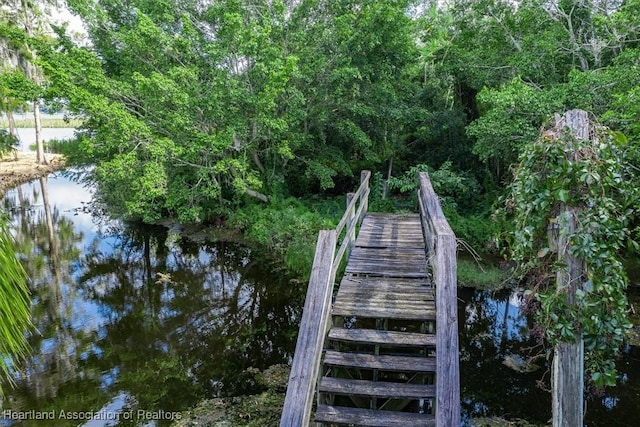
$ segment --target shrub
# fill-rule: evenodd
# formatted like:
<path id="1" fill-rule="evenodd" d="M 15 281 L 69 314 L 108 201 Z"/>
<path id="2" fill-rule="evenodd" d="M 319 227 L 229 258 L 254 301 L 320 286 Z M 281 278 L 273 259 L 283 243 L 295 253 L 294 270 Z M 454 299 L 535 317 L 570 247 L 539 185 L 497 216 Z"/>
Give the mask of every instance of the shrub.
<path id="1" fill-rule="evenodd" d="M 0 129 L 0 158 L 1 158 L 10 153 L 15 151 L 16 147 L 19 145 L 19 141 L 16 136 L 9 134 L 7 130 L 3 129 Z"/>
<path id="2" fill-rule="evenodd" d="M 329 219 L 317 211 L 310 208 L 297 199 L 289 198 L 284 200 L 275 202 L 267 206 L 254 204 L 232 213 L 228 221 L 228 226 L 240 228 L 248 240 L 269 248 L 280 256 L 285 262 L 289 270 L 305 278 L 310 274 L 318 231 L 322 229 L 331 229 L 335 227 L 336 221 Z"/>

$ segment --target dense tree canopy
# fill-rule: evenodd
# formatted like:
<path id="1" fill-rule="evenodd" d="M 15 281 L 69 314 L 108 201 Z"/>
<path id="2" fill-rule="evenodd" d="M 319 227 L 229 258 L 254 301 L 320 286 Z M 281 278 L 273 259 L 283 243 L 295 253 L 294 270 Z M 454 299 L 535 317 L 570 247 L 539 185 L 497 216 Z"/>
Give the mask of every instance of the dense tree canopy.
<path id="1" fill-rule="evenodd" d="M 11 111 L 26 102 L 46 101 L 86 120 L 79 135 L 79 158 L 89 166 L 88 178 L 97 184 L 96 198 L 118 216 L 150 222 L 169 216 L 185 221 L 209 221 L 245 209 L 254 214 L 266 203 L 277 209 L 286 198 L 341 193 L 352 188 L 361 168 L 374 170 L 374 188 L 386 173 L 396 175 L 389 188 L 411 190 L 408 172 L 430 167 L 434 176 L 458 235 L 468 239 L 478 228 L 469 218 L 487 223 L 491 205 L 509 188 L 517 193 L 513 199 L 535 205 L 542 196 L 521 183 L 511 186 L 514 163 L 530 161 L 530 178 L 538 184 L 550 186 L 539 215 L 544 220 L 553 204 L 570 196 L 554 187 L 573 165 L 539 163 L 549 146 L 542 132 L 555 115 L 574 108 L 587 110 L 614 133 L 605 133 L 612 147 L 636 147 L 640 136 L 640 0 L 455 0 L 450 2 L 403 0 L 67 0 L 68 8 L 82 19 L 89 37 L 86 41 L 73 40 L 64 26 L 52 26 L 55 35 L 10 24 L 5 1 L 0 25 L 0 52 L 4 57 L 0 78 L 0 110 Z M 576 326 L 589 333 L 588 350 L 600 349 L 603 356 L 592 364 L 592 377 L 598 385 L 613 383 L 612 348 L 624 341 L 625 278 L 611 285 L 605 269 L 623 269 L 617 261 L 625 239 L 638 233 L 638 219 L 631 213 L 616 221 L 625 233 L 602 244 L 603 260 L 589 273 L 598 278 L 591 298 L 608 298 L 620 324 L 605 323 L 609 308 Z M 626 193 L 605 187 L 627 202 L 637 183 L 640 160 L 636 150 L 610 150 L 591 166 L 611 183 L 624 176 Z M 540 301 L 548 316 L 546 338 L 551 342 L 574 338 L 573 322 L 556 322 L 551 315 L 558 306 Z M 597 197 L 587 175 L 572 175 L 585 207 Z M 303 228 L 305 217 L 293 209 L 289 228 Z M 497 242 L 486 235 L 472 240 L 494 250 Z M 259 223 L 263 237 L 269 233 L 266 213 Z M 516 224 L 521 234 L 531 225 L 523 221 Z M 589 217 L 595 231 L 604 235 L 595 218 Z M 29 64 L 20 68 L 7 54 Z M 527 255 L 538 261 L 540 246 Z M 244 226 L 254 220 L 238 214 Z M 621 202 L 611 210 L 631 208 Z M 608 220 L 616 222 L 615 215 L 607 210 Z M 554 329 L 553 321 L 568 330 Z M 19 2 L 28 5 L 47 2 Z"/>
<path id="2" fill-rule="evenodd" d="M 43 45 L 41 63 L 50 77 L 49 97 L 66 98 L 69 110 L 87 117 L 82 148 L 97 165 L 94 176 L 99 181 L 102 200 L 126 215 L 150 221 L 167 214 L 177 214 L 182 220 L 201 220 L 227 211 L 248 196 L 264 201 L 288 193 L 333 188 L 336 178 L 351 176 L 356 169 L 379 165 L 387 158 L 402 152 L 405 135 L 421 110 L 413 100 L 418 89 L 409 71 L 418 57 L 413 20 L 405 13 L 409 5 L 406 1 L 305 1 L 296 6 L 284 2 L 228 1 L 209 4 L 196 1 L 172 2 L 124 2 L 110 0 L 97 2 L 69 1 L 69 6 L 85 19 L 93 47 L 79 47 L 60 34 L 59 47 Z"/>
<path id="3" fill-rule="evenodd" d="M 605 124 L 634 138 L 637 133 L 635 100 L 640 82 L 638 45 L 640 26 L 635 18 L 639 1 L 459 0 L 445 3 L 404 0 L 323 0 L 285 1 L 233 0 L 210 3 L 197 0 L 170 1 L 68 0 L 67 6 L 83 20 L 88 33 L 88 43 L 74 42 L 60 26 L 54 39 L 4 24 L 1 37 L 5 46 L 29 46 L 32 62 L 46 72 L 40 85 L 33 86 L 15 68 L 5 70 L 0 81 L 6 110 L 12 99 L 40 97 L 65 105 L 70 113 L 86 117 L 81 146 L 87 161 L 96 165 L 92 178 L 100 183 L 99 198 L 121 215 L 151 221 L 165 215 L 176 215 L 183 220 L 204 220 L 227 213 L 253 199 L 265 201 L 290 195 L 301 196 L 349 183 L 361 167 L 382 171 L 392 164 L 403 171 L 421 162 L 437 168 L 449 161 L 456 173 L 470 173 L 489 190 L 500 189 L 511 179 L 509 169 L 527 143 L 533 141 L 548 118 L 569 108 L 583 108 L 602 118 Z"/>

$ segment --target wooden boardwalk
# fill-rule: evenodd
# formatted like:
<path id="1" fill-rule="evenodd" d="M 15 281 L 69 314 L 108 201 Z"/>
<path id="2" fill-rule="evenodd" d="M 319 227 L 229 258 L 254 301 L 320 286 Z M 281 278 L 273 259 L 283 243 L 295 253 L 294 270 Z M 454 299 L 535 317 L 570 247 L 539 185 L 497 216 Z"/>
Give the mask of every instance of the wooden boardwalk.
<path id="1" fill-rule="evenodd" d="M 423 200 L 433 192 L 427 178 L 420 198 L 421 213 L 404 215 L 367 213 L 368 177 L 363 174 L 363 186 L 350 198 L 345 217 L 336 230 L 320 233 L 317 250 L 281 422 L 281 426 L 307 426 L 313 421 L 324 425 L 390 426 L 459 426 L 459 384 L 457 338 L 457 327 L 455 285 L 455 237 L 447 226 L 442 230 L 438 222 L 439 202 L 431 206 Z M 333 282 L 344 253 L 347 261 L 336 293 Z M 344 233 L 343 244 L 336 254 L 336 237 Z M 360 208 L 355 208 L 359 198 Z"/>

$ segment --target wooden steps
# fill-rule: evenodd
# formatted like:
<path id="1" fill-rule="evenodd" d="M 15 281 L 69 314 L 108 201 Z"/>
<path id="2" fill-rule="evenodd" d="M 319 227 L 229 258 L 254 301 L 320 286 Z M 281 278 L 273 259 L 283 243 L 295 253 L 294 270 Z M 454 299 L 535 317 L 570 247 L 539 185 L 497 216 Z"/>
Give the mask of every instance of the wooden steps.
<path id="1" fill-rule="evenodd" d="M 360 275 L 419 279 L 428 277 L 428 271 L 425 253 L 425 247 L 419 215 L 402 215 L 374 214 L 368 213 L 364 219 L 346 268 L 345 273 L 349 275 Z"/>
<path id="2" fill-rule="evenodd" d="M 404 275 L 398 278 L 384 277 L 360 277 L 346 276 L 342 281 L 334 302 L 332 314 L 339 316 L 352 316 L 369 318 L 400 319 L 430 321 L 435 320 L 436 314 L 433 290 L 429 285 L 425 274 L 415 279 L 410 279 Z M 387 269 L 388 265 L 381 260 L 378 263 L 381 269 Z M 421 260 L 425 258 L 424 249 L 421 256 L 415 256 Z"/>
<path id="3" fill-rule="evenodd" d="M 326 350 L 324 357 L 324 361 L 325 365 L 331 366 L 350 367 L 362 369 L 374 369 L 382 371 L 417 372 L 435 372 L 436 365 L 435 358 L 415 357 L 410 356 L 388 355 L 378 355 L 362 353 L 351 353 Z"/>
<path id="4" fill-rule="evenodd" d="M 435 420 L 433 415 L 366 409 L 341 407 L 325 405 L 319 405 L 316 411 L 315 421 L 339 424 L 352 424 L 361 426 L 382 427 L 435 427 Z"/>
<path id="5" fill-rule="evenodd" d="M 320 380 L 319 391 L 322 392 L 342 395 L 372 397 L 386 399 L 409 399 L 413 400 L 426 399 L 435 397 L 435 386 L 433 385 L 388 382 L 324 377 Z"/>
<path id="6" fill-rule="evenodd" d="M 310 425 L 314 411 L 316 423 L 331 427 L 338 425 L 391 427 L 456 426 L 460 425 L 460 403 L 456 279 L 456 238 L 446 220 L 427 173 L 419 173 L 420 188 L 418 195 L 420 214 L 398 214 L 367 213 L 370 172 L 362 171 L 359 190 L 347 196 L 347 209 L 335 229 L 320 231 L 287 392 L 280 427 L 297 427 Z M 344 276 L 335 295 L 334 280 L 345 259 Z M 303 316 L 310 311 L 319 313 L 315 316 Z"/>
<path id="7" fill-rule="evenodd" d="M 432 407 L 436 389 L 433 381 L 436 368 L 435 349 L 436 336 L 425 331 L 434 329 L 436 314 L 434 289 L 430 285 L 424 242 L 419 215 L 366 214 L 331 310 L 335 323 L 328 333 L 329 345 L 325 350 L 323 361 L 325 374 L 319 384 L 320 401 L 316 413 L 315 421 L 330 424 L 349 424 L 361 426 L 434 426 L 434 415 L 415 413 Z M 388 330 L 392 322 L 394 330 Z"/>
<path id="8" fill-rule="evenodd" d="M 364 329 L 332 328 L 329 332 L 328 336 L 330 340 L 341 342 L 346 342 L 360 344 L 367 344 L 383 346 L 400 347 L 416 347 L 435 346 L 435 335 L 419 333 Z"/>

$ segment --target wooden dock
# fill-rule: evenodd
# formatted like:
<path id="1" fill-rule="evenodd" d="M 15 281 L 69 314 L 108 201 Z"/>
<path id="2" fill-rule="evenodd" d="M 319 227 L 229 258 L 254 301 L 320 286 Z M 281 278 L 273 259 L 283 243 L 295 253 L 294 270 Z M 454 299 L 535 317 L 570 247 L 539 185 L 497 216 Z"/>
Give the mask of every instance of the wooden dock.
<path id="1" fill-rule="evenodd" d="M 391 214 L 367 213 L 368 182 L 370 174 L 365 171 L 361 177 L 361 186 L 355 194 L 349 195 L 346 213 L 336 230 L 320 231 L 314 263 L 281 420 L 281 427 L 300 427 L 316 423 L 322 425 L 390 426 L 458 426 L 460 417 L 455 262 L 455 238 L 443 215 L 427 174 L 420 174 L 419 214 Z M 333 285 L 344 258 L 344 273 L 336 292 Z M 336 252 L 337 241 L 341 236 L 342 244 Z"/>

